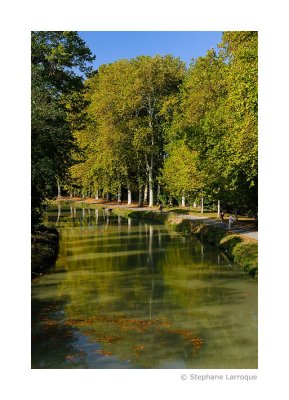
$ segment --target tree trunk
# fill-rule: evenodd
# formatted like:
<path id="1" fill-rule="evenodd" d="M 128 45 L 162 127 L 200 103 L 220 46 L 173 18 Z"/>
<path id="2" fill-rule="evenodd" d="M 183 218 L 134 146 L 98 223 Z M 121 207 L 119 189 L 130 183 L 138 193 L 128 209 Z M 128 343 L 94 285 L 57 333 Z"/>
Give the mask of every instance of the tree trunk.
<path id="1" fill-rule="evenodd" d="M 128 188 L 128 200 L 127 204 L 130 205 L 132 203 L 131 192 L 129 185 Z"/>
<path id="2" fill-rule="evenodd" d="M 193 204 L 193 208 L 196 208 L 197 207 L 196 203 L 196 199 Z"/>
<path id="3" fill-rule="evenodd" d="M 148 197 L 148 186 L 146 183 L 144 190 L 144 203 L 147 203 Z"/>
<path id="4" fill-rule="evenodd" d="M 154 184 L 153 179 L 153 170 L 154 162 L 153 155 L 151 152 L 150 159 L 150 165 L 147 164 L 149 176 L 149 207 L 153 207 L 154 203 L 154 197 L 153 188 Z M 148 103 L 148 109 L 149 123 L 149 127 L 151 131 L 151 148 L 154 149 L 154 129 L 153 125 L 154 113 L 154 105 L 150 95 L 149 94 Z"/>
<path id="5" fill-rule="evenodd" d="M 237 209 L 235 209 L 235 222 L 239 221 L 238 220 L 238 216 Z"/>
<path id="6" fill-rule="evenodd" d="M 219 220 L 221 215 L 220 210 L 220 200 L 218 200 L 217 213 L 217 217 Z"/>
<path id="7" fill-rule="evenodd" d="M 153 184 L 153 179 L 152 166 L 150 166 L 149 169 L 149 207 L 153 207 L 154 201 Z"/>
<path id="8" fill-rule="evenodd" d="M 182 195 L 181 206 L 184 207 L 185 207 L 185 197 L 186 196 Z"/>
<path id="9" fill-rule="evenodd" d="M 161 204 L 160 203 L 160 194 L 161 190 L 160 185 L 158 182 L 157 191 L 157 205 Z"/>
<path id="10" fill-rule="evenodd" d="M 143 205 L 143 201 L 142 192 L 143 188 L 141 184 L 139 187 L 139 206 L 142 207 Z"/>
<path id="11" fill-rule="evenodd" d="M 121 185 L 119 185 L 118 192 L 118 203 L 121 203 L 121 199 L 122 191 Z"/>
<path id="12" fill-rule="evenodd" d="M 99 193 L 98 188 L 95 192 L 95 199 L 98 200 L 99 198 Z"/>
<path id="13" fill-rule="evenodd" d="M 202 200 L 204 200 L 202 195 L 201 200 L 201 214 L 203 214 L 204 210 L 204 201 Z"/>
<path id="14" fill-rule="evenodd" d="M 62 197 L 61 196 L 61 187 L 59 181 L 57 181 L 58 193 L 58 198 Z"/>

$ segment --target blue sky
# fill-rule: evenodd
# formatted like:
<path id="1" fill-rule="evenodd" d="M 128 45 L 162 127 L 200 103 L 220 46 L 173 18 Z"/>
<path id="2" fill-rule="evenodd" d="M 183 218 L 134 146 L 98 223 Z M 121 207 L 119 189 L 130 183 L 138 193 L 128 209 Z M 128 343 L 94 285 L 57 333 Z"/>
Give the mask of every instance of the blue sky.
<path id="1" fill-rule="evenodd" d="M 133 58 L 142 55 L 154 55 L 158 54 L 162 55 L 169 54 L 180 58 L 189 65 L 192 59 L 206 54 L 207 50 L 214 48 L 217 50 L 217 44 L 221 42 L 222 32 L 208 31 L 201 32 L 187 31 L 118 31 L 97 31 L 93 32 L 83 31 L 78 31 L 80 37 L 85 41 L 87 45 L 96 56 L 94 63 L 95 70 L 102 64 L 106 64 L 124 58 Z"/>

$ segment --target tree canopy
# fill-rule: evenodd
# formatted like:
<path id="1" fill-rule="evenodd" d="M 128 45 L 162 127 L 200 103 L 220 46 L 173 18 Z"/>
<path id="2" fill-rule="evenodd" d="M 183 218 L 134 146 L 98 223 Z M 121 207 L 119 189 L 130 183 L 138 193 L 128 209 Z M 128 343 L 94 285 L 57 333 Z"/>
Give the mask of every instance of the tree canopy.
<path id="1" fill-rule="evenodd" d="M 75 32 L 32 32 L 32 177 L 35 208 L 39 207 L 45 196 L 53 195 L 57 178 L 64 186 L 73 188 L 78 195 L 105 195 L 109 198 L 133 198 L 141 203 L 147 198 L 150 207 L 159 201 L 160 197 L 176 201 L 185 196 L 189 203 L 204 195 L 208 205 L 214 205 L 220 199 L 224 208 L 257 213 L 258 157 L 258 39 L 257 32 L 247 31 L 224 32 L 218 51 L 208 50 L 207 54 L 192 61 L 188 69 L 180 59 L 169 55 L 141 56 L 129 60 L 125 59 L 101 66 L 97 71 L 92 71 L 90 64 L 93 59 L 90 51 Z"/>
<path id="2" fill-rule="evenodd" d="M 32 138 L 31 143 L 32 157 L 31 161 L 32 177 L 32 225 L 36 224 L 39 220 L 41 215 L 41 205 L 46 197 L 53 196 L 58 180 L 65 180 L 68 176 L 68 171 L 73 162 L 72 153 L 76 148 L 72 133 L 72 122 L 79 113 L 83 103 L 82 98 L 79 94 L 83 87 L 84 77 L 76 72 L 77 67 L 81 73 L 89 74 L 92 68 L 87 64 L 92 62 L 93 57 L 90 51 L 79 37 L 76 32 L 32 32 L 31 49 L 32 75 L 31 100 L 31 120 Z"/>

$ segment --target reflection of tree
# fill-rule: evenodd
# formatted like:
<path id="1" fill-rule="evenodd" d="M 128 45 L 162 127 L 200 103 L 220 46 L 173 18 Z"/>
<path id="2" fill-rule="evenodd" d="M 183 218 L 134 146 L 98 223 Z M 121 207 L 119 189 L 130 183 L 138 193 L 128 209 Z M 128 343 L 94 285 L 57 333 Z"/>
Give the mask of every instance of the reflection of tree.
<path id="1" fill-rule="evenodd" d="M 210 359 L 219 362 L 219 353 L 212 354 L 212 337 L 221 346 L 233 348 L 234 338 L 239 336 L 238 330 L 242 329 L 242 319 L 237 315 L 230 315 L 230 326 L 224 317 L 224 308 L 245 301 L 242 292 L 224 284 L 224 280 L 235 279 L 237 272 L 226 264 L 226 259 L 221 257 L 208 246 L 168 231 L 161 225 L 154 225 L 131 222 L 122 224 L 118 217 L 110 216 L 110 226 L 106 227 L 106 220 L 100 216 L 97 225 L 92 231 L 88 225 L 81 228 L 68 229 L 73 226 L 71 219 L 61 218 L 61 246 L 57 269 L 66 268 L 68 272 L 64 275 L 59 288 L 59 296 L 68 296 L 65 325 L 80 331 L 89 341 L 99 343 L 98 356 L 114 356 L 122 360 L 130 360 L 133 366 L 147 368 L 160 367 L 163 362 L 182 360 L 190 369 L 201 355 L 210 354 Z M 248 338 L 250 335 L 250 326 L 248 326 Z M 169 237 L 175 235 L 174 241 Z"/>
<path id="2" fill-rule="evenodd" d="M 82 233 L 76 241 L 73 237 L 73 260 L 69 264 L 70 271 L 77 271 L 77 274 L 68 274 L 62 286 L 62 290 L 65 294 L 68 290 L 65 286 L 69 287 L 69 291 L 72 296 L 67 311 L 70 316 L 77 315 L 78 319 L 74 321 L 76 327 L 82 330 L 90 326 L 89 332 L 91 338 L 106 338 L 104 351 L 108 351 L 107 337 L 118 337 L 117 332 L 122 332 L 121 341 L 126 348 L 130 347 L 130 353 L 134 355 L 134 347 L 140 352 L 139 357 L 141 357 L 141 346 L 145 346 L 150 358 L 156 351 L 155 347 L 160 341 L 170 347 L 165 352 L 174 354 L 178 358 L 179 347 L 184 348 L 192 347 L 188 354 L 192 354 L 197 338 L 194 343 L 189 343 L 180 334 L 175 332 L 175 328 L 163 329 L 163 324 L 169 320 L 168 316 L 161 322 L 159 318 L 165 310 L 174 311 L 171 306 L 171 299 L 164 297 L 163 268 L 163 263 L 167 256 L 165 252 L 156 251 L 160 248 L 159 236 L 167 232 L 162 228 L 154 229 L 151 225 L 130 226 L 130 230 L 122 232 L 120 236 L 115 237 L 116 230 L 111 229 L 109 233 L 100 233 L 96 238 L 97 240 L 89 242 L 84 246 L 86 235 Z M 107 246 L 110 251 L 105 258 L 100 258 L 92 265 L 91 259 L 86 260 L 81 257 L 89 252 L 98 256 Z M 122 317 L 115 317 L 114 322 L 109 324 L 105 318 L 111 314 L 124 313 L 128 316 L 133 315 L 134 319 Z M 112 257 L 111 254 L 125 252 L 126 256 Z M 64 239 L 70 249 L 69 231 Z M 64 244 L 61 250 L 71 253 Z M 138 249 L 137 254 L 129 254 L 133 249 Z M 186 330 L 187 335 L 194 335 L 190 330 Z M 147 341 L 149 335 L 150 339 L 146 346 L 142 342 Z M 162 241 L 167 241 L 165 234 Z M 91 309 L 90 304 L 94 304 Z"/>
<path id="3" fill-rule="evenodd" d="M 61 216 L 61 203 L 58 203 L 58 212 L 56 224 L 57 225 Z"/>

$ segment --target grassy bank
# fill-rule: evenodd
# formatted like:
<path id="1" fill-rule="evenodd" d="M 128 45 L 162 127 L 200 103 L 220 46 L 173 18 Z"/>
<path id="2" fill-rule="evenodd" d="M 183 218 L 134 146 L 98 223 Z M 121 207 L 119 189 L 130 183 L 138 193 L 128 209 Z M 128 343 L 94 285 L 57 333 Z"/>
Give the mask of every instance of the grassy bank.
<path id="1" fill-rule="evenodd" d="M 178 217 L 174 212 L 164 213 L 149 211 L 136 211 L 125 209 L 117 208 L 112 211 L 118 215 L 125 217 L 161 222 L 166 224 L 175 231 L 194 235 L 201 240 L 211 244 L 219 248 L 226 253 L 229 258 L 235 263 L 241 267 L 252 276 L 258 276 L 258 243 L 253 239 L 248 238 L 238 234 L 232 233 L 220 227 L 218 227 L 212 224 L 207 224 L 202 221 L 191 220 Z"/>
<path id="2" fill-rule="evenodd" d="M 251 275 L 256 276 L 258 275 L 258 243 L 253 239 L 247 238 L 238 234 L 231 233 L 222 228 L 211 225 L 200 224 L 199 222 L 185 220 L 181 223 L 187 231 L 188 227 L 189 227 L 191 233 L 194 234 L 201 239 L 219 248 L 226 253 L 229 258 Z"/>
<path id="3" fill-rule="evenodd" d="M 59 245 L 59 236 L 58 232 L 55 228 L 39 225 L 32 234 L 31 251 L 31 269 L 32 279 L 42 274 L 47 271 L 53 266 L 57 258 Z"/>

